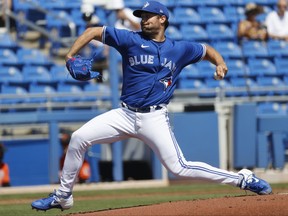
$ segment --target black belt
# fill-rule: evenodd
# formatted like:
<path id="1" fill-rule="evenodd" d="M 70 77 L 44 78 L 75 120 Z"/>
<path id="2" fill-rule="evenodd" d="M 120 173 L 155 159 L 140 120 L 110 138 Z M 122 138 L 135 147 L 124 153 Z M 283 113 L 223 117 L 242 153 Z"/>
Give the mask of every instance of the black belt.
<path id="1" fill-rule="evenodd" d="M 123 102 L 121 102 L 121 106 L 130 110 L 134 112 L 144 113 L 148 113 L 153 111 L 162 109 L 163 107 L 159 105 L 152 106 L 146 107 L 133 107 Z"/>

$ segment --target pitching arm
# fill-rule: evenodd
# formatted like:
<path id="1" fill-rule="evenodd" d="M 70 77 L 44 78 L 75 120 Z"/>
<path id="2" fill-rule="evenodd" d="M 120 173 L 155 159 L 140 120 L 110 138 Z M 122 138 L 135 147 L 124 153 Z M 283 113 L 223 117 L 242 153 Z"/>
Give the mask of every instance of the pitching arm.
<path id="1" fill-rule="evenodd" d="M 209 61 L 215 65 L 216 65 L 216 69 L 215 73 L 216 73 L 218 77 L 223 79 L 227 73 L 228 71 L 228 69 L 224 60 L 220 53 L 217 51 L 212 47 L 208 45 L 206 45 L 206 54 L 203 59 Z"/>
<path id="2" fill-rule="evenodd" d="M 86 45 L 92 40 L 94 39 L 95 40 L 102 41 L 102 37 L 103 27 L 90 27 L 92 28 L 87 28 L 75 41 L 66 55 L 65 59 L 67 63 L 67 61 L 74 56 Z"/>

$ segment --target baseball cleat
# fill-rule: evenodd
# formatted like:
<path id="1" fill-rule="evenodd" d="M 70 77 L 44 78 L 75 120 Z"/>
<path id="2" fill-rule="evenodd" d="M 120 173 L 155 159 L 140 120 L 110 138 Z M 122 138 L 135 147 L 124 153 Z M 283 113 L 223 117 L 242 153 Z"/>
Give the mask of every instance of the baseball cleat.
<path id="1" fill-rule="evenodd" d="M 260 195 L 267 195 L 272 193 L 272 189 L 270 185 L 264 180 L 256 177 L 254 173 L 251 171 L 247 169 L 243 169 L 238 172 L 238 173 L 240 176 L 240 188 L 244 190 L 249 190 Z"/>
<path id="2" fill-rule="evenodd" d="M 49 194 L 50 195 L 46 198 L 35 200 L 31 205 L 33 210 L 34 209 L 44 211 L 49 210 L 53 208 L 57 208 L 63 210 L 61 211 L 66 210 L 72 207 L 73 205 L 73 198 L 72 193 L 64 192 L 57 190 L 56 192 L 56 189 L 53 193 Z"/>

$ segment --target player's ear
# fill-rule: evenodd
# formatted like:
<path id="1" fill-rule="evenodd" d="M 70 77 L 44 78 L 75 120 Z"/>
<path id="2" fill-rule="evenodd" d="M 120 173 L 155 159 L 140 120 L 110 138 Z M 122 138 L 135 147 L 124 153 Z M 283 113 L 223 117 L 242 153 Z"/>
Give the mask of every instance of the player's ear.
<path id="1" fill-rule="evenodd" d="M 166 22 L 167 18 L 165 15 L 161 15 L 163 16 L 160 16 L 159 21 L 160 19 L 161 24 L 164 24 Z"/>

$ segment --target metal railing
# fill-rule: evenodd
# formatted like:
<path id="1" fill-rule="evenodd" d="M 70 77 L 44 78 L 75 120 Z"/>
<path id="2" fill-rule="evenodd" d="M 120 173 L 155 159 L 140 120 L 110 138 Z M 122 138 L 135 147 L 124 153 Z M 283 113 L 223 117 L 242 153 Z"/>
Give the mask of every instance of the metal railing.
<path id="1" fill-rule="evenodd" d="M 76 24 L 72 21 L 67 19 L 59 14 L 53 12 L 45 9 L 38 4 L 30 0 L 23 0 L 26 2 L 31 5 L 34 9 L 39 11 L 47 15 L 48 14 L 64 22 L 66 22 L 70 30 L 70 36 L 68 37 L 61 37 L 53 35 L 46 28 L 42 27 L 42 25 L 46 25 L 46 20 L 42 20 L 37 23 L 31 22 L 32 21 L 26 19 L 12 11 L 7 6 L 4 0 L 4 4 L 3 7 L 5 7 L 5 24 L 8 31 L 9 31 L 10 27 L 10 22 L 9 18 L 11 18 L 18 22 L 21 22 L 21 24 L 25 25 L 30 28 L 40 33 L 44 36 L 51 40 L 53 42 L 57 42 L 64 46 L 65 47 L 69 47 L 75 39 L 77 35 L 76 28 Z"/>

